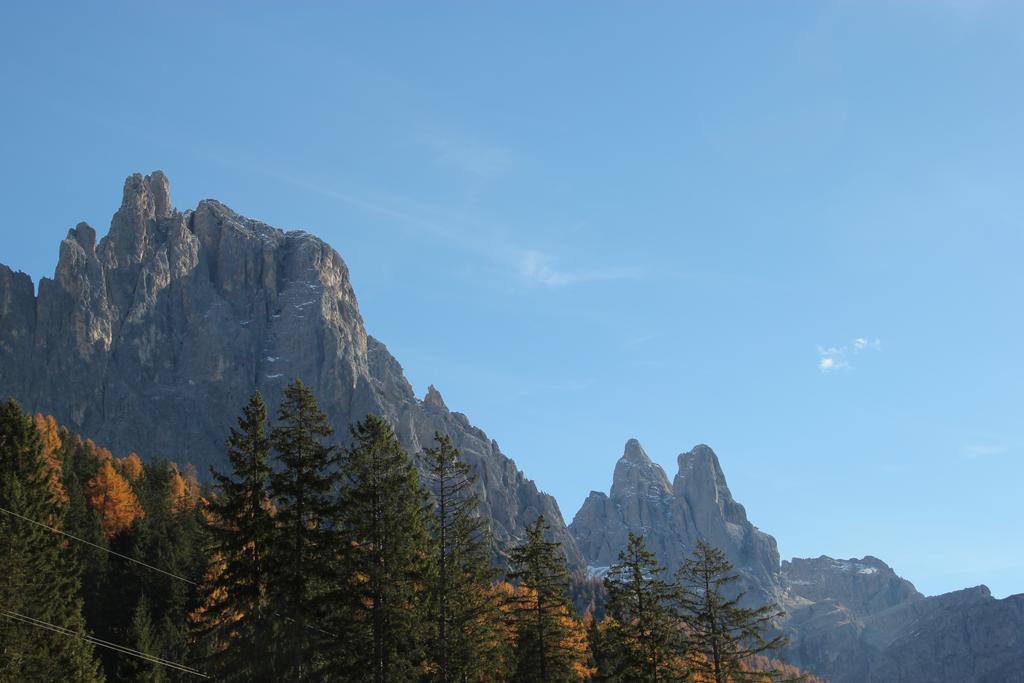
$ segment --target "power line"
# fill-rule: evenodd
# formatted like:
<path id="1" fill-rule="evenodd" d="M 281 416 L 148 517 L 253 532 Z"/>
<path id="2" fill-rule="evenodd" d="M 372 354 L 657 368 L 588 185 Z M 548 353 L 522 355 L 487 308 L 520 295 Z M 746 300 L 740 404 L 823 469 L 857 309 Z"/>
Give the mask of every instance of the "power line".
<path id="1" fill-rule="evenodd" d="M 15 621 L 47 630 L 63 635 L 77 638 L 93 645 L 106 648 L 119 653 L 139 658 L 151 663 L 176 670 L 203 678 L 209 678 L 209 676 L 191 667 L 114 643 L 68 629 L 37 619 L 4 609 L 0 609 L 0 614 Z"/>
<path id="2" fill-rule="evenodd" d="M 304 624 L 304 627 L 308 629 L 317 631 L 324 634 L 336 638 L 340 637 L 336 634 L 325 630 L 311 624 Z M 277 612 L 273 612 L 273 615 L 278 618 L 291 623 L 299 623 L 293 618 L 284 616 Z"/>
<path id="3" fill-rule="evenodd" d="M 111 550 L 90 542 L 51 526 L 41 523 L 19 514 L 0 507 L 0 511 L 14 516 L 23 520 L 52 531 L 100 550 L 182 581 L 192 585 L 198 585 L 197 583 L 186 578 L 169 572 L 136 559 Z M 307 624 L 306 628 L 312 629 L 333 637 L 339 637 L 335 634 L 312 625 Z M 293 622 L 296 620 L 287 617 L 283 617 L 280 613 L 274 612 L 274 616 Z"/>
<path id="4" fill-rule="evenodd" d="M 4 508 L 0 507 L 0 511 L 69 538 L 80 542 L 100 550 L 168 576 L 192 585 L 199 585 L 195 582 L 149 564 L 114 551 L 73 535 L 51 526 L 39 522 Z M 317 631 L 329 636 L 337 638 L 337 635 L 311 624 L 305 624 L 305 628 Z M 294 623 L 294 619 L 282 615 L 274 611 L 274 616 L 285 620 Z"/>
<path id="5" fill-rule="evenodd" d="M 129 561 L 140 565 L 157 572 L 192 585 L 197 585 L 197 583 L 186 578 L 172 573 L 141 561 L 101 546 L 84 539 L 80 538 L 57 528 L 47 525 L 4 508 L 0 507 L 0 511 L 51 531 Z"/>
<path id="6" fill-rule="evenodd" d="M 100 639 L 87 634 L 83 634 L 30 617 L 5 610 L 0 610 L 4 615 L 17 621 L 68 636 L 72 636 L 98 646 L 107 648 L 119 653 L 140 658 L 151 663 L 163 666 L 206 678 L 210 677 L 197 670 L 182 664 L 168 660 L 121 645 Z"/>
<path id="7" fill-rule="evenodd" d="M 83 634 L 33 618 L 4 610 L 0 610 L 4 615 L 18 622 L 52 631 L 62 635 L 72 636 L 93 644 L 113 650 L 119 653 L 137 657 L 149 662 L 200 676 L 207 677 L 205 674 L 184 665 L 120 645 L 91 636 Z"/>

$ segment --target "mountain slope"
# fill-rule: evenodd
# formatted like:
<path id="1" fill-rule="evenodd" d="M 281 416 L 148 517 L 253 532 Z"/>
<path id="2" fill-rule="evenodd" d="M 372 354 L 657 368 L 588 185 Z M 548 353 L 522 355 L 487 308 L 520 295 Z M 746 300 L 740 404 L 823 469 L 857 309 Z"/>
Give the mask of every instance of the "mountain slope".
<path id="1" fill-rule="evenodd" d="M 854 614 L 861 616 L 871 615 L 907 601 L 916 600 L 923 598 L 911 582 L 898 576 L 888 565 L 876 558 L 869 556 L 862 559 L 838 560 L 825 556 L 814 559 L 795 558 L 781 563 L 783 579 L 791 596 L 814 602 L 831 599 L 840 603 Z"/>
<path id="2" fill-rule="evenodd" d="M 200 466 L 221 465 L 228 428 L 250 394 L 259 389 L 274 406 L 287 382 L 299 377 L 312 387 L 341 439 L 349 424 L 373 412 L 391 419 L 404 446 L 414 454 L 433 441 L 434 430 L 446 431 L 479 475 L 483 514 L 489 515 L 497 542 L 507 545 L 541 512 L 546 515 L 572 566 L 582 561 L 553 498 L 539 491 L 480 429 L 459 413 L 450 412 L 433 387 L 422 401 L 416 398 L 399 365 L 383 344 L 366 334 L 345 262 L 327 243 L 303 231 L 285 232 L 240 215 L 215 200 L 204 200 L 192 211 L 173 210 L 166 176 L 158 172 L 132 175 L 125 182 L 122 202 L 104 239 L 82 222 L 62 242 L 54 278 L 41 280 L 37 297 L 29 277 L 0 264 L 0 395 L 16 397 L 31 410 L 51 414 L 77 432 L 124 452 L 136 450 L 147 456 L 161 455 Z"/>
<path id="3" fill-rule="evenodd" d="M 937 681 L 957 681 L 983 683 L 1006 683 L 1024 681 L 1024 594 L 996 600 L 984 585 L 931 597 L 916 596 L 870 614 L 859 614 L 834 598 L 826 598 L 811 604 L 790 604 L 787 627 L 792 641 L 784 653 L 787 660 L 835 683 L 921 683 Z"/>

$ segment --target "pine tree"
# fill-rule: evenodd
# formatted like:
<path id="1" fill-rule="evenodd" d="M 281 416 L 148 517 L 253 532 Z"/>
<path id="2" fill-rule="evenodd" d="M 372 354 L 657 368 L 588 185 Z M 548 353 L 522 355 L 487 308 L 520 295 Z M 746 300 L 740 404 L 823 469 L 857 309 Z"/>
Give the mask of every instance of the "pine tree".
<path id="1" fill-rule="evenodd" d="M 87 630 L 97 637 L 108 640 L 118 640 L 121 636 L 123 614 L 131 610 L 131 603 L 120 604 L 106 598 L 112 563 L 124 562 L 105 552 L 110 543 L 102 531 L 100 512 L 89 505 L 85 490 L 86 484 L 97 474 L 100 463 L 87 443 L 66 433 L 59 457 L 62 462 L 62 482 L 69 499 L 63 521 L 63 530 L 89 543 L 72 542 L 68 548 L 69 554 L 80 567 L 81 593 L 84 600 L 83 609 Z M 105 648 L 98 648 L 95 652 L 103 670 L 109 674 L 121 659 L 120 655 Z"/>
<path id="2" fill-rule="evenodd" d="M 62 525 L 63 511 L 51 486 L 51 474 L 44 459 L 40 436 L 32 421 L 12 399 L 0 405 L 0 509 L 0 555 L 3 559 L 0 583 L 0 681 L 76 680 L 86 682 L 102 680 L 90 645 L 77 636 L 86 634 L 79 591 L 79 569 L 63 538 L 38 524 Z M 39 622 L 45 622 L 71 633 L 58 633 L 39 626 Z"/>
<path id="3" fill-rule="evenodd" d="M 303 681 L 316 677 L 323 663 L 325 636 L 329 635 L 322 625 L 325 620 L 325 597 L 332 583 L 338 551 L 338 539 L 334 524 L 337 514 L 337 491 L 339 480 L 336 449 L 324 442 L 334 433 L 310 389 L 298 380 L 286 388 L 278 413 L 278 425 L 272 430 L 271 437 L 278 466 L 270 477 L 269 493 L 276 510 L 274 532 L 266 556 L 266 565 L 269 569 L 267 595 L 274 627 L 270 658 L 272 675 L 275 680 Z"/>
<path id="4" fill-rule="evenodd" d="M 428 580 L 426 501 L 415 470 L 389 424 L 380 417 L 369 415 L 365 420 L 350 429 L 352 444 L 343 456 L 341 468 L 344 479 L 339 526 L 345 540 L 343 585 L 337 596 L 340 620 L 334 628 L 346 635 L 346 644 L 334 663 L 334 675 L 380 683 L 415 680 L 425 666 L 426 589 Z"/>
<path id="5" fill-rule="evenodd" d="M 715 683 L 730 683 L 734 681 L 760 681 L 779 672 L 747 672 L 747 665 L 754 656 L 783 647 L 787 640 L 781 635 L 766 638 L 773 622 L 784 614 L 774 605 L 764 605 L 756 608 L 744 607 L 745 593 L 734 588 L 739 576 L 721 550 L 699 540 L 693 555 L 685 561 L 676 574 L 680 589 L 679 611 L 686 628 L 691 647 L 689 656 L 691 669 L 702 674 Z"/>
<path id="6" fill-rule="evenodd" d="M 207 505 L 208 527 L 212 542 L 209 552 L 210 562 L 204 587 L 205 599 L 199 618 L 201 634 L 212 651 L 211 667 L 221 680 L 256 681 L 267 676 L 262 660 L 270 647 L 270 608 L 267 601 L 267 549 L 272 536 L 274 523 L 268 500 L 270 440 L 267 428 L 267 409 L 258 391 L 250 400 L 238 420 L 238 429 L 232 428 L 227 445 L 228 459 L 232 468 L 231 474 L 223 474 L 211 469 L 216 491 Z"/>
<path id="7" fill-rule="evenodd" d="M 618 648 L 618 640 L 615 632 L 618 628 L 618 624 L 614 618 L 607 614 L 600 622 L 588 611 L 584 616 L 584 624 L 587 630 L 588 645 L 594 661 L 595 671 L 592 677 L 592 681 L 608 682 L 616 680 L 615 668 L 623 656 Z"/>
<path id="8" fill-rule="evenodd" d="M 584 653 L 579 651 L 570 605 L 567 596 L 569 576 L 559 543 L 545 540 L 549 528 L 541 514 L 526 530 L 527 540 L 511 551 L 509 579 L 520 587 L 511 597 L 509 607 L 516 631 L 516 665 L 513 680 L 543 683 L 579 680 L 577 665 L 582 657 L 587 657 L 585 633 L 582 638 Z"/>
<path id="9" fill-rule="evenodd" d="M 62 484 L 69 498 L 63 521 L 65 531 L 92 544 L 74 543 L 68 548 L 81 570 L 81 594 L 85 597 L 84 612 L 89 630 L 101 637 L 102 606 L 99 601 L 89 599 L 99 594 L 109 567 L 111 556 L 102 550 L 108 543 L 102 532 L 100 513 L 89 506 L 84 489 L 87 482 L 94 477 L 98 468 L 98 463 L 89 453 L 85 444 L 76 438 L 64 438 L 60 456 L 63 464 L 62 473 Z"/>
<path id="10" fill-rule="evenodd" d="M 605 580 L 608 595 L 607 612 L 614 620 L 615 627 L 608 631 L 608 646 L 614 654 L 613 661 L 606 665 L 614 680 L 629 681 L 662 681 L 685 680 L 686 674 L 680 655 L 682 651 L 681 627 L 672 607 L 676 592 L 674 586 L 661 578 L 666 569 L 657 562 L 655 554 L 647 549 L 643 537 L 630 533 L 627 547 L 620 552 L 617 563 L 610 568 Z"/>
<path id="11" fill-rule="evenodd" d="M 143 474 L 135 485 L 144 513 L 127 532 L 111 540 L 112 548 L 146 564 L 160 568 L 161 572 L 142 570 L 136 565 L 119 561 L 112 564 L 108 579 L 107 593 L 112 604 L 126 606 L 134 605 L 144 592 L 153 630 L 153 649 L 157 656 L 186 664 L 193 664 L 196 657 L 190 641 L 190 615 L 198 608 L 200 599 L 198 585 L 204 578 L 206 566 L 206 525 L 198 506 L 174 507 L 173 484 L 178 475 L 177 466 L 165 460 L 157 459 L 143 465 Z M 168 681 L 185 680 L 185 674 L 166 669 L 165 675 Z M 115 670 L 121 670 L 122 663 L 118 659 Z M 130 608 L 122 608 L 118 612 L 130 612 Z"/>
<path id="12" fill-rule="evenodd" d="M 156 639 L 145 594 L 141 594 L 132 616 L 125 638 L 125 644 L 135 650 L 150 655 L 157 655 Z M 167 679 L 165 668 L 160 665 L 138 658 L 125 655 L 122 665 L 118 668 L 118 680 L 127 683 L 165 683 Z"/>
<path id="13" fill-rule="evenodd" d="M 489 534 L 485 521 L 478 515 L 479 497 L 473 491 L 475 477 L 447 436 L 435 432 L 436 447 L 425 449 L 424 454 L 429 470 L 429 488 L 434 504 L 430 522 L 432 559 L 434 564 L 430 590 L 432 631 L 430 655 L 436 666 L 436 681 L 479 680 L 484 673 L 493 670 L 493 660 L 488 656 L 495 640 L 494 629 L 500 611 L 491 588 L 496 574 L 490 564 Z"/>

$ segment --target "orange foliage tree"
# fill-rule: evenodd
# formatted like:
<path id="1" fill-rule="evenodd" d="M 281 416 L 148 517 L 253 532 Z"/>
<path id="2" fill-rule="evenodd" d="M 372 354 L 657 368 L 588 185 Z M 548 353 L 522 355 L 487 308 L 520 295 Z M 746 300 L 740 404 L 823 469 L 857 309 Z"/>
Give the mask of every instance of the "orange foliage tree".
<path id="1" fill-rule="evenodd" d="M 100 526 L 105 537 L 109 539 L 131 526 L 135 520 L 143 517 L 143 510 L 128 481 L 114 469 L 112 458 L 103 458 L 95 476 L 86 483 L 85 494 L 89 505 L 100 513 Z"/>
<path id="2" fill-rule="evenodd" d="M 184 476 L 174 463 L 170 464 L 171 472 L 169 484 L 169 508 L 174 514 L 194 509 L 199 502 L 200 492 L 196 470 L 191 464 L 187 466 Z"/>
<path id="3" fill-rule="evenodd" d="M 60 433 L 60 429 L 53 416 L 46 416 L 37 413 L 33 417 L 33 422 L 40 436 L 42 444 L 42 453 L 48 477 L 48 486 L 58 502 L 63 505 L 68 502 L 68 495 L 62 482 L 62 464 L 58 455 L 62 447 L 63 443 Z"/>
<path id="4" fill-rule="evenodd" d="M 140 458 L 137 453 L 132 452 L 126 457 L 118 459 L 118 465 L 121 473 L 133 482 L 137 482 L 142 478 L 144 471 L 143 465 Z"/>

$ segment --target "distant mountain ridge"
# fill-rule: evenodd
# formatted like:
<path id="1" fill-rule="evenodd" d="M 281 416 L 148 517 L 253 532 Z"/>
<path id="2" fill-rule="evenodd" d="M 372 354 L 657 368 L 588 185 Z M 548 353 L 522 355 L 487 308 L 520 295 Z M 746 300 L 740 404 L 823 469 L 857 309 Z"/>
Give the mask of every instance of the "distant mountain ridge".
<path id="1" fill-rule="evenodd" d="M 573 567 L 583 562 L 553 497 L 539 491 L 487 435 L 460 413 L 450 411 L 432 386 L 422 400 L 416 398 L 399 364 L 383 344 L 366 333 L 346 265 L 339 254 L 320 239 L 303 231 L 285 232 L 236 213 L 216 200 L 202 200 L 195 209 L 183 212 L 173 209 L 167 178 L 160 171 L 129 176 L 108 234 L 97 242 L 95 229 L 82 222 L 63 239 L 54 277 L 41 279 L 37 298 L 30 277 L 0 264 L 0 395 L 15 397 L 31 410 L 51 414 L 74 431 L 122 452 L 135 451 L 195 463 L 203 473 L 210 464 L 222 466 L 228 429 L 252 392 L 260 389 L 273 407 L 287 382 L 299 377 L 313 388 L 341 440 L 349 424 L 372 412 L 390 419 L 403 445 L 413 454 L 432 443 L 435 429 L 448 433 L 478 475 L 483 513 L 490 517 L 495 538 L 503 546 L 520 537 L 525 526 L 543 512 Z"/>

